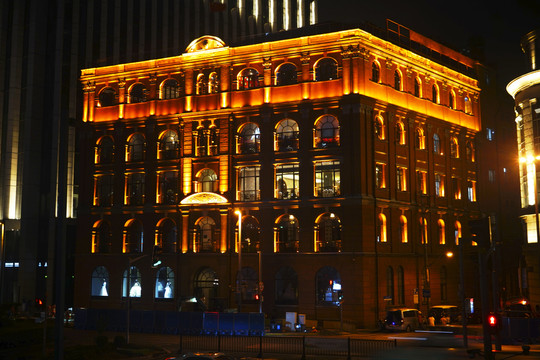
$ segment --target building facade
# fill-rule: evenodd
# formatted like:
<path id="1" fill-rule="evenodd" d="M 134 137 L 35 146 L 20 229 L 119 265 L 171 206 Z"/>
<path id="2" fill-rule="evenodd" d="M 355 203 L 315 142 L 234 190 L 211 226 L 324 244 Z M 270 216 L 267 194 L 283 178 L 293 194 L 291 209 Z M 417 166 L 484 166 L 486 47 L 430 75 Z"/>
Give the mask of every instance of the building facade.
<path id="1" fill-rule="evenodd" d="M 467 221 L 480 215 L 478 200 L 476 137 L 481 128 L 478 82 L 474 76 L 475 61 L 410 31 L 408 47 L 399 46 L 364 30 L 356 29 L 229 47 L 219 37 L 205 36 L 193 41 L 182 55 L 165 58 L 81 70 L 84 100 L 80 132 L 81 177 L 76 259 L 75 306 L 90 308 L 125 309 L 128 298 L 134 298 L 132 309 L 175 311 L 185 309 L 189 299 L 196 298 L 201 310 L 263 311 L 276 319 L 294 311 L 317 321 L 337 321 L 341 316 L 357 326 L 374 326 L 388 306 L 411 306 L 424 310 L 437 303 L 458 303 L 459 263 L 445 254 L 456 251 L 459 239 L 467 235 Z M 433 61 L 422 53 L 436 53 L 441 61 Z M 160 266 L 152 266 L 159 254 Z M 475 284 L 466 284 L 474 293 Z"/>
<path id="2" fill-rule="evenodd" d="M 531 303 L 540 304 L 540 241 L 540 231 L 538 215 L 538 187 L 537 187 L 539 151 L 540 142 L 538 138 L 538 122 L 540 118 L 540 110 L 537 99 L 540 95 L 540 71 L 538 67 L 537 52 L 539 43 L 538 30 L 534 30 L 523 37 L 521 43 L 522 50 L 526 54 L 531 71 L 511 81 L 507 86 L 507 91 L 515 99 L 515 117 L 519 162 L 519 168 L 521 199 L 521 217 L 523 225 L 525 243 L 523 249 L 524 256 L 521 265 L 521 294 L 530 298 Z"/>

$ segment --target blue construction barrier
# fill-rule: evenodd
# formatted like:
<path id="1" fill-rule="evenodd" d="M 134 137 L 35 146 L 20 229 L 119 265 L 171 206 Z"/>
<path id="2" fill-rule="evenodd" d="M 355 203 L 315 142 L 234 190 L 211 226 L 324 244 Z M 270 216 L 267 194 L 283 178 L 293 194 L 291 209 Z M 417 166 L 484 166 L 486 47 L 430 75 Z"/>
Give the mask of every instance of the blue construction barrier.
<path id="1" fill-rule="evenodd" d="M 130 310 L 130 332 L 169 334 L 198 335 L 240 335 L 244 336 L 263 335 L 265 331 L 264 313 L 228 313 L 206 312 L 175 312 Z M 111 331 L 116 332 L 125 332 L 127 325 L 127 311 L 122 309 L 81 309 L 75 309 L 74 327 L 78 329 Z"/>

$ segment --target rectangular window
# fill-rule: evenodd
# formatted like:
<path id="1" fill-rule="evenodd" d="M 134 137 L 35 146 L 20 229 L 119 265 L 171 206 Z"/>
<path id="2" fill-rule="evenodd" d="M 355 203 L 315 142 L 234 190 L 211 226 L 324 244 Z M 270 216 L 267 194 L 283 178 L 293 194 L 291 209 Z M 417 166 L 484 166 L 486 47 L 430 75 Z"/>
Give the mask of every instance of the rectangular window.
<path id="1" fill-rule="evenodd" d="M 176 204 L 178 199 L 178 171 L 166 171 L 158 173 L 158 185 L 157 202 L 161 204 Z"/>
<path id="2" fill-rule="evenodd" d="M 144 205 L 145 181 L 145 173 L 133 173 L 126 175 L 125 200 L 125 205 Z"/>
<path id="3" fill-rule="evenodd" d="M 452 177 L 452 188 L 454 195 L 454 199 L 459 200 L 461 199 L 461 194 L 460 179 L 455 177 Z"/>
<path id="4" fill-rule="evenodd" d="M 435 174 L 435 193 L 437 197 L 443 197 L 445 196 L 444 185 L 444 175 L 439 174 Z"/>
<path id="5" fill-rule="evenodd" d="M 495 170 L 490 169 L 489 171 L 488 169 L 488 178 L 490 183 L 494 183 L 496 178 L 495 175 Z"/>
<path id="6" fill-rule="evenodd" d="M 397 190 L 400 191 L 406 191 L 408 190 L 407 185 L 407 169 L 403 167 L 398 167 L 396 168 L 397 186 Z"/>
<path id="7" fill-rule="evenodd" d="M 495 132 L 494 129 L 488 128 L 486 128 L 486 136 L 487 140 L 491 141 L 495 140 L 494 139 Z"/>
<path id="8" fill-rule="evenodd" d="M 381 163 L 377 163 L 375 166 L 375 184 L 378 189 L 386 188 L 386 164 Z"/>
<path id="9" fill-rule="evenodd" d="M 94 201 L 94 206 L 113 206 L 113 179 L 114 179 L 113 175 L 100 175 L 95 178 Z"/>
<path id="10" fill-rule="evenodd" d="M 286 165 L 282 165 L 276 166 L 275 193 L 275 198 L 280 199 L 296 199 L 299 195 L 299 164 L 288 164 Z"/>
<path id="11" fill-rule="evenodd" d="M 249 166 L 241 168 L 239 172 L 238 187 L 238 192 L 237 199 L 240 201 L 254 201 L 260 199 L 260 166 Z"/>
<path id="12" fill-rule="evenodd" d="M 315 165 L 315 197 L 334 197 L 340 195 L 340 161 L 324 161 L 322 162 L 317 162 Z"/>
<path id="13" fill-rule="evenodd" d="M 476 181 L 470 180 L 468 180 L 467 183 L 468 200 L 472 202 L 476 202 Z"/>
<path id="14" fill-rule="evenodd" d="M 427 194 L 427 172 L 422 170 L 418 170 L 416 171 L 417 177 L 417 189 L 418 193 L 423 194 Z"/>

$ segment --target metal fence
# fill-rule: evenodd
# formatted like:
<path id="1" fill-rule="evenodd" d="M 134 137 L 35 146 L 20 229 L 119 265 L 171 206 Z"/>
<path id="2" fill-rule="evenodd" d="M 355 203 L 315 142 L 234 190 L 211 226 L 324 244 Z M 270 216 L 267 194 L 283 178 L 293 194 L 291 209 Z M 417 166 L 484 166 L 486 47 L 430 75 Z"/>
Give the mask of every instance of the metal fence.
<path id="1" fill-rule="evenodd" d="M 261 359 L 264 354 L 280 354 L 299 355 L 304 360 L 307 355 L 324 356 L 342 356 L 348 359 L 355 357 L 371 357 L 379 352 L 392 349 L 397 346 L 396 340 L 371 340 L 334 337 L 312 336 L 230 336 L 218 335 L 214 336 L 180 335 L 180 352 L 187 352 L 206 351 L 235 353 L 247 355 L 255 355 Z"/>

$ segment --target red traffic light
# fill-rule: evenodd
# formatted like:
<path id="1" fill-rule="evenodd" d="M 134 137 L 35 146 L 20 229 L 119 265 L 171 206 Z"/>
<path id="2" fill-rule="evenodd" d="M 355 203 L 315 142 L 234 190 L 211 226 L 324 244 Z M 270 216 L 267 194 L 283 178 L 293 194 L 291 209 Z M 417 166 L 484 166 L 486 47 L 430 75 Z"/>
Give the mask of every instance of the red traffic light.
<path id="1" fill-rule="evenodd" d="M 488 324 L 492 327 L 498 326 L 497 325 L 497 319 L 495 315 L 490 315 L 488 318 Z"/>
<path id="2" fill-rule="evenodd" d="M 496 313 L 490 313 L 487 318 L 487 324 L 489 328 L 492 332 L 497 332 L 501 327 L 501 319 L 500 314 Z"/>

